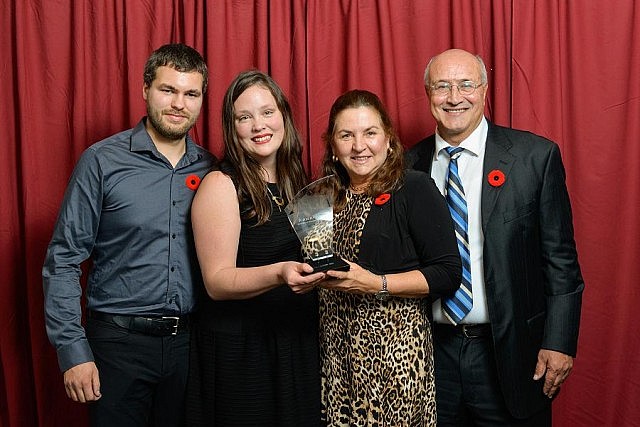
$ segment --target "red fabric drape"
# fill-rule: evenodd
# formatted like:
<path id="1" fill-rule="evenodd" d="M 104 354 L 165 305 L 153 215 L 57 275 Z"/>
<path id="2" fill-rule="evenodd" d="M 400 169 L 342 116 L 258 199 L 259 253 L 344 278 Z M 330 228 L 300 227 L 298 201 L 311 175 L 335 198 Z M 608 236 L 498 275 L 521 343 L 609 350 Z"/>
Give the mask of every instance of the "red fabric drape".
<path id="1" fill-rule="evenodd" d="M 255 67 L 271 73 L 288 95 L 305 142 L 305 159 L 310 172 L 316 173 L 324 150 L 321 140 L 332 100 L 345 90 L 358 87 L 376 91 L 387 104 L 406 147 L 434 131 L 422 85 L 422 74 L 428 57 L 449 47 L 460 47 L 482 54 L 488 67 L 490 84 L 487 114 L 496 123 L 530 130 L 555 140 L 561 146 L 574 211 L 577 243 L 586 283 L 579 350 L 573 373 L 553 406 L 556 425 L 607 426 L 640 426 L 640 411 L 634 401 L 640 393 L 640 345 L 634 316 L 640 297 L 636 279 L 640 274 L 640 221 L 637 216 L 640 205 L 640 82 L 640 3 L 626 0 L 609 3 L 574 0 L 519 1 L 515 0 L 333 0 L 240 0 L 207 2 L 203 0 L 155 0 L 83 2 L 68 0 L 0 0 L 1 93 L 5 95 L 0 107 L 5 138 L 0 145 L 0 272 L 0 427 L 86 425 L 86 407 L 66 399 L 54 352 L 44 333 L 40 268 L 67 180 L 81 152 L 91 143 L 135 124 L 144 113 L 141 70 L 149 53 L 165 42 L 185 42 L 202 51 L 210 67 L 211 81 L 203 113 L 193 133 L 197 140 L 218 155 L 221 151 L 220 108 L 225 87 L 239 71 Z"/>
<path id="2" fill-rule="evenodd" d="M 567 172 L 567 180 L 572 202 L 579 255 L 586 283 L 578 355 L 574 371 L 555 407 L 565 425 L 640 425 L 640 411 L 632 408 L 632 402 L 640 393 L 640 339 L 635 327 L 640 295 L 637 279 L 640 268 L 637 259 L 640 252 L 640 143 L 640 84 L 636 79 L 640 72 L 640 3 L 630 1 L 608 6 L 577 1 L 539 2 L 516 2 L 513 7 L 512 114 L 514 126 L 530 129 L 559 142 Z"/>

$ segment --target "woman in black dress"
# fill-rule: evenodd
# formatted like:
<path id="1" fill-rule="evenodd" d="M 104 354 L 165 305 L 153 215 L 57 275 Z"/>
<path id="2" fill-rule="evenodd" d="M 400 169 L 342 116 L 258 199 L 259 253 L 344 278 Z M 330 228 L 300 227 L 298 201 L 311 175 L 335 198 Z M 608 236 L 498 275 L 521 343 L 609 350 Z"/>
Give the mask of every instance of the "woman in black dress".
<path id="1" fill-rule="evenodd" d="M 301 261 L 300 244 L 284 212 L 285 204 L 307 183 L 301 159 L 302 150 L 299 136 L 293 124 L 290 107 L 282 91 L 269 76 L 258 71 L 247 71 L 238 75 L 227 90 L 223 104 L 223 125 L 225 154 L 220 171 L 213 171 L 202 180 L 192 206 L 192 219 L 195 243 L 207 294 L 200 308 L 198 325 L 193 335 L 187 420 L 189 426 L 311 426 L 319 424 L 320 414 L 317 283 L 325 276 Z"/>

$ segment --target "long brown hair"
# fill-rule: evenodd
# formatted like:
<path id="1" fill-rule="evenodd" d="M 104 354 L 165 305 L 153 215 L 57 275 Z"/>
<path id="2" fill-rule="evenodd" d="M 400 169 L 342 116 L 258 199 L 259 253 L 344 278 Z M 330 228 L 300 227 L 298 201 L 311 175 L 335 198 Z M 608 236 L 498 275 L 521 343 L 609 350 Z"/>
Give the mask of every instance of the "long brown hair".
<path id="1" fill-rule="evenodd" d="M 393 126 L 392 121 L 381 100 L 374 93 L 364 90 L 351 90 L 338 97 L 333 104 L 330 111 L 328 126 L 322 137 L 325 144 L 325 152 L 322 164 L 322 172 L 324 176 L 333 175 L 337 178 L 333 180 L 336 203 L 335 207 L 340 210 L 346 202 L 346 190 L 350 183 L 350 178 L 344 166 L 339 162 L 333 160 L 333 148 L 332 143 L 335 137 L 335 125 L 337 116 L 345 109 L 363 107 L 371 107 L 379 114 L 384 132 L 389 139 L 389 151 L 386 159 L 382 166 L 375 172 L 371 179 L 371 183 L 364 192 L 368 195 L 374 196 L 395 190 L 401 185 L 404 175 L 404 163 L 403 148 Z"/>
<path id="2" fill-rule="evenodd" d="M 282 90 L 270 76 L 257 70 L 250 70 L 239 73 L 228 88 L 223 99 L 222 118 L 224 146 L 224 160 L 234 168 L 239 202 L 243 204 L 248 202 L 253 207 L 247 212 L 248 217 L 258 216 L 258 225 L 265 223 L 269 218 L 271 211 L 271 200 L 267 195 L 266 184 L 262 177 L 263 169 L 259 162 L 244 150 L 238 137 L 235 125 L 234 103 L 243 92 L 253 86 L 260 86 L 270 91 L 274 98 L 277 106 L 283 117 L 284 125 L 284 134 L 282 143 L 278 150 L 276 157 L 276 174 L 277 184 L 281 195 L 286 201 L 291 200 L 296 193 L 308 182 L 302 163 L 302 146 L 300 137 L 294 125 L 291 109 L 288 101 Z"/>

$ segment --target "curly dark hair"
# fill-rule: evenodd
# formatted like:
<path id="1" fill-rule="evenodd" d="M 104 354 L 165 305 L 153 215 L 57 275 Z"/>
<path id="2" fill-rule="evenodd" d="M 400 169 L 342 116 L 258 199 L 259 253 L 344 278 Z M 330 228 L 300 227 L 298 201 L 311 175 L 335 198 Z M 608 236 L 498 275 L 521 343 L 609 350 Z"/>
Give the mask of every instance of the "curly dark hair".
<path id="1" fill-rule="evenodd" d="M 242 204 L 248 202 L 253 207 L 248 213 L 249 218 L 257 215 L 259 225 L 267 221 L 271 212 L 271 201 L 267 196 L 263 174 L 263 169 L 259 162 L 244 150 L 237 134 L 235 124 L 234 103 L 241 94 L 249 88 L 257 85 L 270 91 L 283 117 L 284 125 L 284 137 L 276 157 L 276 178 L 280 193 L 285 201 L 292 200 L 293 196 L 307 184 L 307 178 L 302 162 L 302 146 L 299 134 L 295 127 L 291 109 L 288 101 L 282 90 L 270 76 L 258 70 L 248 70 L 240 73 L 231 83 L 224 96 L 222 110 L 222 118 L 224 147 L 224 158 L 235 170 L 235 179 L 237 183 L 238 200 Z"/>
<path id="2" fill-rule="evenodd" d="M 168 66 L 180 72 L 197 72 L 203 75 L 202 93 L 205 94 L 208 83 L 208 69 L 205 61 L 198 51 L 186 45 L 177 43 L 179 44 L 166 44 L 155 50 L 148 59 L 144 67 L 143 78 L 145 86 L 150 86 L 155 78 L 157 69 L 162 66 Z"/>
<path id="3" fill-rule="evenodd" d="M 333 180 L 334 192 L 336 199 L 335 209 L 340 210 L 346 204 L 346 190 L 350 184 L 350 178 L 344 166 L 339 162 L 333 160 L 333 143 L 335 136 L 336 117 L 343 111 L 350 108 L 367 107 L 374 109 L 379 115 L 384 132 L 389 139 L 389 151 L 385 162 L 371 177 L 370 184 L 364 192 L 372 197 L 395 190 L 401 186 L 404 176 L 404 158 L 402 145 L 393 126 L 392 121 L 382 102 L 377 95 L 369 91 L 356 89 L 348 91 L 336 99 L 331 108 L 327 128 L 322 137 L 325 144 L 325 152 L 322 164 L 322 172 L 324 176 L 333 175 L 337 178 Z"/>

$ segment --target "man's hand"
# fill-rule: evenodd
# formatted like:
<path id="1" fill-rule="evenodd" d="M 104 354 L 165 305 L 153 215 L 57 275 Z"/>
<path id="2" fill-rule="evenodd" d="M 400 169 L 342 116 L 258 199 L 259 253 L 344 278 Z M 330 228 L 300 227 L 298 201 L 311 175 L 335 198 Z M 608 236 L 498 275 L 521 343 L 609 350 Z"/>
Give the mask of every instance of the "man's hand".
<path id="1" fill-rule="evenodd" d="M 100 388 L 100 383 L 98 370 L 94 362 L 87 362 L 75 366 L 64 372 L 64 384 L 67 395 L 74 401 L 83 403 L 97 400 L 101 397 Z"/>
<path id="2" fill-rule="evenodd" d="M 545 376 L 544 382 L 543 391 L 547 397 L 552 398 L 559 389 L 560 385 L 565 381 L 573 367 L 573 358 L 563 353 L 551 350 L 541 349 L 538 354 L 538 359 L 533 378 L 536 381 Z"/>

